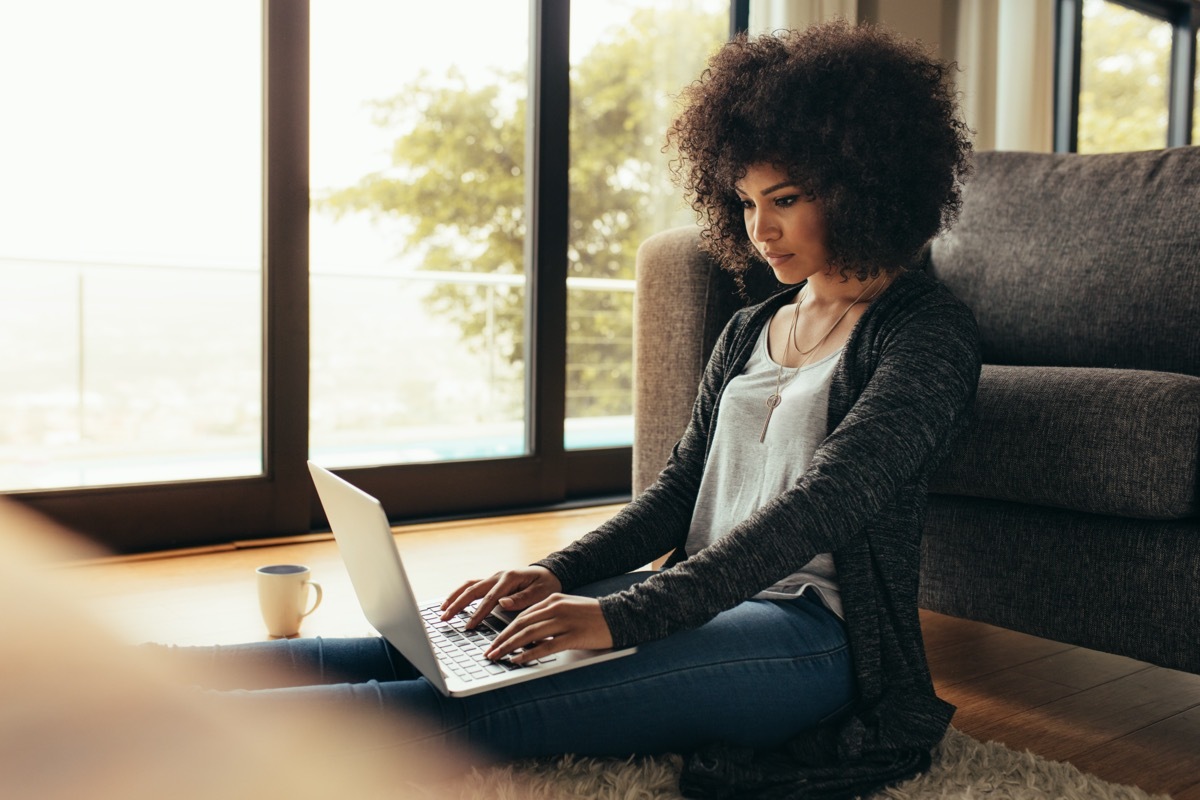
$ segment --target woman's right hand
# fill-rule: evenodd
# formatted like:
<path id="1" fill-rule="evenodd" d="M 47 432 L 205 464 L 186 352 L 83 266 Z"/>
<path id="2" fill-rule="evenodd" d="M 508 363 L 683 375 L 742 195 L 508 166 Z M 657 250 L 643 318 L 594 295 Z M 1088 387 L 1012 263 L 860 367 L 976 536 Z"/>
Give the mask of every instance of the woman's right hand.
<path id="1" fill-rule="evenodd" d="M 449 594 L 441 607 L 443 621 L 450 619 L 476 600 L 481 601 L 467 623 L 466 628 L 473 628 L 498 605 L 506 612 L 519 612 L 557 592 L 562 590 L 561 581 L 549 570 L 539 565 L 524 568 L 501 571 L 486 579 L 468 581 Z"/>

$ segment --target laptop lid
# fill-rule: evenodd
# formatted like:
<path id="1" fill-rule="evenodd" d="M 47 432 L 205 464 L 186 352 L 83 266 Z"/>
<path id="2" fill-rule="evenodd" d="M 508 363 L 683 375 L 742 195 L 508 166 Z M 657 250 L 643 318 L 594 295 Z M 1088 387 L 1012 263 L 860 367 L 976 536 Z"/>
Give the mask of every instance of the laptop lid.
<path id="1" fill-rule="evenodd" d="M 476 680 L 466 681 L 442 671 L 421 616 L 421 609 L 412 590 L 384 510 L 378 500 L 320 466 L 309 461 L 309 469 L 363 612 L 370 623 L 444 695 L 464 696 L 636 653 L 636 647 L 602 650 L 568 650 L 555 654 L 546 661 Z"/>
<path id="2" fill-rule="evenodd" d="M 443 693 L 450 694 L 445 679 L 429 642 L 414 594 L 395 543 L 386 513 L 378 500 L 320 466 L 309 462 L 308 466 L 362 610 L 368 621 L 415 667 Z"/>

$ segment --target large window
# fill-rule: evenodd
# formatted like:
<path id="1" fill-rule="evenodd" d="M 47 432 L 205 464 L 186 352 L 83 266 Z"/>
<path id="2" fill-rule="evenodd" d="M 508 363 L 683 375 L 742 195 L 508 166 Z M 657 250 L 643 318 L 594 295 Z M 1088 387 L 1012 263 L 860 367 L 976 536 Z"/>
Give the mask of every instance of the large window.
<path id="1" fill-rule="evenodd" d="M 1200 20 L 1200 4 L 1192 0 L 1059 0 L 1055 135 L 1055 149 L 1064 152 L 1108 152 L 1151 149 L 1188 144 L 1195 140 L 1197 79 L 1195 70 L 1197 25 Z"/>
<path id="2" fill-rule="evenodd" d="M 311 365 L 310 446 L 314 460 L 335 467 L 527 455 L 526 367 L 525 164 L 529 65 L 528 0 L 478 0 L 456 3 L 453 14 L 472 20 L 449 36 L 423 36 L 417 32 L 446 30 L 448 6 L 376 0 L 313 0 L 311 46 Z M 399 47 L 396 31 L 410 30 Z"/>
<path id="3" fill-rule="evenodd" d="M 221 0 L 194 7 L 148 0 L 50 0 L 0 5 L 0 106 L 10 122 L 0 140 L 0 492 L 10 492 L 121 549 L 132 550 L 300 532 L 322 522 L 303 463 L 308 457 L 348 473 L 399 518 L 490 511 L 629 492 L 633 252 L 645 235 L 692 219 L 670 185 L 660 143 L 677 93 L 729 31 L 730 4 L 721 0 L 588 2 L 485 0 L 446 5 L 369 0 Z"/>
<path id="4" fill-rule="evenodd" d="M 728 28 L 728 3 L 721 0 L 686 0 L 666 4 L 649 0 L 592 0 L 575 4 L 571 36 L 570 178 L 567 301 L 568 314 L 565 441 L 569 449 L 629 445 L 633 439 L 633 294 L 635 252 L 640 243 L 654 232 L 694 222 L 695 217 L 669 179 L 668 158 L 662 148 L 665 131 L 676 110 L 672 95 L 696 77 Z"/>
<path id="5" fill-rule="evenodd" d="M 5 120 L 0 151 L 0 491 L 259 475 L 263 472 L 261 334 L 261 13 L 241 0 L 214 0 L 203 15 L 183 15 L 175 5 L 146 0 L 113 0 L 99 3 L 50 1 L 5 4 L 0 12 L 0 106 Z"/>
<path id="6" fill-rule="evenodd" d="M 475 22 L 450 49 L 437 37 L 416 38 L 406 47 L 393 47 L 396 29 L 434 30 L 442 26 L 445 8 L 401 5 L 385 0 L 324 1 L 312 5 L 312 347 L 311 446 L 314 458 L 333 467 L 527 455 L 525 163 L 529 59 L 526 0 L 481 1 L 458 6 Z M 632 443 L 632 321 L 634 256 L 639 243 L 653 232 L 694 220 L 670 180 L 661 138 L 674 110 L 671 95 L 697 74 L 729 26 L 726 0 L 698 0 L 665 5 L 648 0 L 599 0 L 574 5 L 570 37 L 569 206 L 565 446 L 569 449 L 622 447 Z"/>

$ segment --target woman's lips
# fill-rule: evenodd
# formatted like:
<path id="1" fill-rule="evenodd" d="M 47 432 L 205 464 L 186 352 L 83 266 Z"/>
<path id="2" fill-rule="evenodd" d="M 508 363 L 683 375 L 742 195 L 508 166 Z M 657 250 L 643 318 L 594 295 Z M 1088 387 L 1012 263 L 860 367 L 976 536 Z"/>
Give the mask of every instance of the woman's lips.
<path id="1" fill-rule="evenodd" d="M 763 254 L 764 256 L 772 267 L 777 267 L 785 263 L 793 256 L 793 254 L 787 253 L 776 253 L 768 251 Z"/>

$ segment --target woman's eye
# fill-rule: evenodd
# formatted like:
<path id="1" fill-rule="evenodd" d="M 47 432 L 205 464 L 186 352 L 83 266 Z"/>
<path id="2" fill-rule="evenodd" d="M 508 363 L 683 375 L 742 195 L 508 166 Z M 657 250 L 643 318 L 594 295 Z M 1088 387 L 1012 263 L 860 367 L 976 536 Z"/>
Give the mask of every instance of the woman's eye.
<path id="1" fill-rule="evenodd" d="M 777 198 L 775 204 L 779 207 L 787 208 L 791 206 L 799 200 L 799 195 L 791 195 Z"/>
<path id="2" fill-rule="evenodd" d="M 748 199 L 740 199 L 739 203 L 743 210 L 752 210 L 754 207 L 754 202 Z"/>

